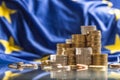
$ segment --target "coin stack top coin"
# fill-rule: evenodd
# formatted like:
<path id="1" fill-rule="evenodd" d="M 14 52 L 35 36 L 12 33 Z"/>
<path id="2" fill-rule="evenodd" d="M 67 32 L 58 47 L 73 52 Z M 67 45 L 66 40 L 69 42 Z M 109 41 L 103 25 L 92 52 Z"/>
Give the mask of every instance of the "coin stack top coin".
<path id="1" fill-rule="evenodd" d="M 66 48 L 72 48 L 72 39 L 66 39 L 66 44 L 70 45 L 69 46 L 69 47 Z"/>
<path id="2" fill-rule="evenodd" d="M 90 32 L 88 31 L 92 31 L 96 30 L 96 26 L 81 26 L 81 33 L 84 34 L 88 34 Z"/>
<path id="3" fill-rule="evenodd" d="M 72 44 L 72 39 L 66 39 L 66 44 Z"/>

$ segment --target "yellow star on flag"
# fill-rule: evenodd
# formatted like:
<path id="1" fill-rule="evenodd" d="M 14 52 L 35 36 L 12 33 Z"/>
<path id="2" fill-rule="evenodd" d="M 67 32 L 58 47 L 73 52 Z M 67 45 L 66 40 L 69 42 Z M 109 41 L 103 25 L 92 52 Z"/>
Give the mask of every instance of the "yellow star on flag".
<path id="1" fill-rule="evenodd" d="M 119 35 L 116 35 L 115 43 L 112 45 L 105 46 L 106 49 L 110 50 L 110 51 L 112 54 L 116 52 L 120 52 L 120 40 Z"/>
<path id="2" fill-rule="evenodd" d="M 111 78 L 115 80 L 120 80 L 120 74 L 116 72 L 111 72 L 108 76 L 108 78 Z"/>
<path id="3" fill-rule="evenodd" d="M 7 71 L 6 70 L 5 75 L 2 80 L 10 80 L 11 78 L 20 76 L 20 74 L 18 73 L 12 73 L 11 71 Z"/>
<path id="4" fill-rule="evenodd" d="M 2 4 L 0 6 L 0 17 L 2 17 L 6 18 L 9 23 L 11 23 L 10 15 L 15 13 L 17 11 L 7 8 L 7 7 L 5 3 L 6 2 L 2 2 Z"/>
<path id="5" fill-rule="evenodd" d="M 117 21 L 118 20 L 120 19 L 120 9 L 113 9 L 109 11 L 110 14 L 114 14 Z"/>
<path id="6" fill-rule="evenodd" d="M 33 61 L 38 62 L 42 62 L 49 59 L 49 56 L 46 56 L 40 59 L 36 59 Z"/>
<path id="7" fill-rule="evenodd" d="M 0 43 L 4 46 L 5 50 L 6 55 L 7 54 L 10 54 L 14 51 L 20 51 L 21 49 L 19 46 L 15 45 L 14 40 L 11 36 L 9 40 L 9 41 L 4 40 L 0 39 Z"/>

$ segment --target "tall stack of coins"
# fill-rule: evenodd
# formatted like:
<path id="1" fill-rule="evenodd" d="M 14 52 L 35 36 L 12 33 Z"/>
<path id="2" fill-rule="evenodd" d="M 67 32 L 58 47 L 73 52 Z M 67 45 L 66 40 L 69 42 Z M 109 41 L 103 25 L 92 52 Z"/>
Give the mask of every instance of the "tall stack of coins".
<path id="1" fill-rule="evenodd" d="M 92 55 L 92 65 L 99 65 L 106 66 L 108 61 L 108 59 L 107 61 L 108 55 L 106 54 L 100 54 L 96 55 Z"/>
<path id="2" fill-rule="evenodd" d="M 68 58 L 68 65 L 75 65 L 76 64 L 75 55 L 75 48 L 67 48 L 65 52 L 65 56 L 66 54 Z"/>
<path id="3" fill-rule="evenodd" d="M 87 47 L 91 47 L 93 51 L 93 54 L 100 54 L 101 52 L 101 32 L 97 30 L 93 31 L 89 31 L 89 35 L 88 33 L 86 38 L 87 40 Z"/>
<path id="4" fill-rule="evenodd" d="M 86 44 L 84 43 L 86 42 L 85 35 L 79 34 L 73 34 L 72 37 L 72 47 L 76 48 L 85 47 Z"/>
<path id="5" fill-rule="evenodd" d="M 70 48 L 71 46 L 71 44 L 59 43 L 57 45 L 57 54 L 59 55 L 63 55 L 65 50 L 67 49 L 65 48 Z"/>
<path id="6" fill-rule="evenodd" d="M 92 60 L 91 61 L 92 48 L 76 48 L 76 64 L 83 64 L 90 65 Z"/>
<path id="7" fill-rule="evenodd" d="M 90 32 L 88 31 L 92 31 L 96 30 L 96 26 L 81 26 L 81 33 L 84 34 L 88 34 Z"/>

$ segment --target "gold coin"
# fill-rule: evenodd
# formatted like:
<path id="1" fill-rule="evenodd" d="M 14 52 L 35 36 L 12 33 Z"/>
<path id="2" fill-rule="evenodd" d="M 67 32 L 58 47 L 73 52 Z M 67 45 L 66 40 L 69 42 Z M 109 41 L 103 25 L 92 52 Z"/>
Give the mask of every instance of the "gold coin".
<path id="1" fill-rule="evenodd" d="M 72 39 L 66 39 L 66 44 L 72 44 Z"/>
<path id="2" fill-rule="evenodd" d="M 72 48 L 73 47 L 77 48 L 84 47 L 87 45 L 85 43 L 83 44 L 72 44 Z"/>
<path id="3" fill-rule="evenodd" d="M 95 31 L 89 31 L 89 34 L 92 35 L 101 35 L 101 31 L 97 30 L 93 30 Z"/>
<path id="4" fill-rule="evenodd" d="M 81 33 L 84 34 L 89 34 L 89 31 L 93 31 L 96 30 L 96 26 L 81 26 Z"/>

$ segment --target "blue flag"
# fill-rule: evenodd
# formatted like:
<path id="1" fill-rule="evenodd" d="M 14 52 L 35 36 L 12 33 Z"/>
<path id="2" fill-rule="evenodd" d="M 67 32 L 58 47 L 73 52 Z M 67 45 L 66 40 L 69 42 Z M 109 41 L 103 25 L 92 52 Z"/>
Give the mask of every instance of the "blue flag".
<path id="1" fill-rule="evenodd" d="M 0 62 L 3 62 L 3 60 L 14 62 L 30 60 L 34 60 L 50 54 L 55 54 L 56 52 L 56 44 L 58 43 L 65 42 L 65 39 L 70 38 L 72 34 L 81 33 L 80 30 L 80 26 L 83 25 L 96 25 L 98 30 L 101 30 L 102 34 L 102 53 L 106 53 L 110 55 L 110 59 L 108 60 L 115 60 L 114 58 L 118 57 L 120 50 L 120 46 L 119 48 L 120 42 L 120 10 L 112 7 L 112 3 L 108 1 L 104 1 L 96 0 L 95 1 L 91 0 L 1 0 L 0 3 Z"/>
<path id="2" fill-rule="evenodd" d="M 114 8 L 116 8 L 120 9 L 120 0 L 108 0 L 112 2 Z"/>

